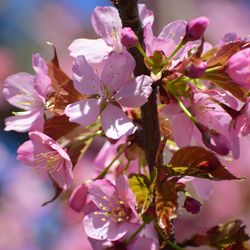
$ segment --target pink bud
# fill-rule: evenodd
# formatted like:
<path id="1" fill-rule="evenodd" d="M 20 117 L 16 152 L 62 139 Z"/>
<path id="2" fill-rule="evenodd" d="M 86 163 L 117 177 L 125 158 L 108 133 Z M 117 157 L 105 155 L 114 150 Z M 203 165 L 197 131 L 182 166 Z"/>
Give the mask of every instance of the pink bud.
<path id="1" fill-rule="evenodd" d="M 193 62 L 186 67 L 185 74 L 186 75 L 191 78 L 197 78 L 202 77 L 205 72 L 207 68 L 207 63 L 202 61 L 198 63 Z"/>
<path id="2" fill-rule="evenodd" d="M 127 48 L 135 47 L 137 45 L 138 41 L 138 39 L 133 30 L 129 27 L 126 27 L 122 29 L 121 34 L 121 43 Z"/>
<path id="3" fill-rule="evenodd" d="M 74 190 L 70 197 L 69 202 L 69 206 L 74 210 L 77 212 L 82 212 L 86 202 L 87 195 L 88 189 L 86 185 L 84 184 L 77 186 Z"/>
<path id="4" fill-rule="evenodd" d="M 233 81 L 234 81 L 241 86 L 245 88 L 250 89 L 250 67 L 249 69 L 250 61 L 250 48 L 246 48 L 236 53 L 229 58 L 227 65 L 226 72 Z"/>
<path id="5" fill-rule="evenodd" d="M 193 41 L 201 39 L 209 23 L 209 19 L 203 16 L 196 18 L 190 21 L 187 26 L 186 34 L 184 38 L 185 41 Z"/>
<path id="6" fill-rule="evenodd" d="M 208 148 L 221 155 L 226 155 L 229 153 L 230 149 L 230 144 L 226 137 L 222 134 L 219 133 L 212 129 L 210 129 L 205 132 L 205 133 L 202 134 L 202 140 L 203 142 Z"/>
<path id="7" fill-rule="evenodd" d="M 221 155 L 228 155 L 230 151 L 231 148 L 230 143 L 227 138 L 227 137 L 213 129 L 210 129 L 202 124 L 197 122 L 195 125 L 200 131 L 202 135 L 202 140 L 206 147 L 217 153 Z"/>
<path id="8" fill-rule="evenodd" d="M 191 197 L 186 197 L 186 199 L 184 203 L 184 206 L 182 207 L 186 208 L 187 211 L 193 214 L 196 214 L 200 212 L 201 203 L 197 200 Z"/>

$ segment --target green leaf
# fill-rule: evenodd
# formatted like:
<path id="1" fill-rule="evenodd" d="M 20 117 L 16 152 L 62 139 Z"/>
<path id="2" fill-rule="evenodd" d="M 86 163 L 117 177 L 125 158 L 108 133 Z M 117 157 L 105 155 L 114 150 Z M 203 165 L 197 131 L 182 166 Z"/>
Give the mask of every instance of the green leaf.
<path id="1" fill-rule="evenodd" d="M 139 174 L 133 174 L 129 176 L 129 185 L 135 196 L 137 205 L 137 210 L 140 215 L 142 215 L 146 212 L 150 205 L 153 199 L 153 191 L 155 183 L 155 180 L 154 180 L 150 183 L 147 177 L 143 175 Z"/>
<path id="2" fill-rule="evenodd" d="M 220 224 L 208 230 L 207 232 L 194 235 L 191 239 L 187 240 L 186 240 L 180 245 L 185 246 L 196 246 L 194 247 L 206 245 L 214 247 L 219 250 L 221 249 L 228 250 L 249 250 L 249 246 L 247 246 L 246 241 L 248 241 L 250 237 L 246 234 L 245 230 L 246 226 L 242 225 L 242 221 L 238 220 L 234 220 L 224 224 Z"/>
<path id="3" fill-rule="evenodd" d="M 232 174 L 223 166 L 214 153 L 204 148 L 196 146 L 189 146 L 181 149 L 177 151 L 173 154 L 172 158 L 167 166 L 167 169 L 169 176 L 191 176 L 209 179 L 214 180 L 237 180 L 241 179 L 236 177 Z"/>

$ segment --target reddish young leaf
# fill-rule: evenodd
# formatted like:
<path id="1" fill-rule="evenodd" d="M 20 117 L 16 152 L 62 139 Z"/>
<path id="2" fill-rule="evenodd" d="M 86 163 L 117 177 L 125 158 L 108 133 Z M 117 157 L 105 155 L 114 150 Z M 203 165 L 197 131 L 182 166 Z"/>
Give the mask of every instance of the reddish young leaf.
<path id="1" fill-rule="evenodd" d="M 74 85 L 73 87 L 73 82 L 62 70 L 59 65 L 58 60 L 57 54 L 55 48 L 54 49 L 54 58 L 47 64 L 48 66 L 48 74 L 52 81 L 52 86 L 55 91 L 48 97 L 47 106 L 48 109 L 58 115 L 63 115 L 65 107 L 69 104 L 77 101 L 84 98 L 84 96 L 75 90 Z"/>
<path id="2" fill-rule="evenodd" d="M 210 229 L 206 232 L 195 235 L 190 239 L 189 240 L 185 240 L 181 245 L 186 247 L 187 246 L 196 246 L 194 247 L 207 245 L 213 247 L 214 247 L 219 250 L 221 249 L 228 250 L 249 250 L 249 245 L 245 244 L 247 243 L 245 242 L 249 240 L 249 236 L 246 234 L 245 230 L 246 226 L 242 225 L 242 221 L 238 220 L 234 220 L 224 224 L 221 224 Z"/>
<path id="3" fill-rule="evenodd" d="M 55 116 L 45 122 L 44 133 L 49 136 L 55 140 L 57 140 L 71 131 L 75 128 L 79 126 L 78 124 L 69 122 L 69 118 L 64 115 L 60 116 Z"/>
<path id="4" fill-rule="evenodd" d="M 234 41 L 226 44 L 219 48 L 218 49 L 217 51 L 213 51 L 215 52 L 213 56 L 208 60 L 207 65 L 209 67 L 213 67 L 217 66 L 224 65 L 231 56 L 241 49 L 241 47 L 247 42 L 238 40 L 239 41 Z"/>
<path id="5" fill-rule="evenodd" d="M 166 239 L 169 239 L 172 227 L 172 221 L 170 221 L 176 217 L 175 212 L 177 208 L 177 201 L 178 197 L 177 195 L 178 189 L 176 181 L 170 180 L 172 181 L 164 181 L 160 183 L 157 181 L 155 192 L 155 201 L 158 224 L 164 231 L 166 236 Z"/>
<path id="6" fill-rule="evenodd" d="M 232 174 L 223 166 L 214 153 L 204 148 L 196 146 L 189 146 L 181 149 L 177 151 L 173 154 L 172 158 L 167 166 L 169 176 L 191 176 L 209 179 L 214 180 L 235 180 L 239 179 Z"/>
<path id="7" fill-rule="evenodd" d="M 211 82 L 217 86 L 229 92 L 237 98 L 242 101 L 246 101 L 247 93 L 248 91 L 240 86 L 232 80 L 229 77 L 223 70 L 215 70 L 217 71 L 210 72 L 206 72 L 204 76 L 205 77 L 202 77 L 203 80 L 207 80 Z"/>

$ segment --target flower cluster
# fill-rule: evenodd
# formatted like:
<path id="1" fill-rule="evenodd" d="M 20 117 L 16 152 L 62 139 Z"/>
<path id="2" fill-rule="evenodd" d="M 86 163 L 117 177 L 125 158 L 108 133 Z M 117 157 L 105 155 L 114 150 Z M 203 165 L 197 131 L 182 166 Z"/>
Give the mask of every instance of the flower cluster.
<path id="1" fill-rule="evenodd" d="M 29 132 L 29 140 L 23 143 L 17 150 L 17 157 L 19 161 L 37 170 L 39 174 L 46 174 L 61 192 L 70 189 L 74 184 L 73 167 L 80 164 L 80 159 L 95 137 L 101 137 L 106 140 L 95 160 L 95 178 L 77 186 L 69 198 L 69 207 L 83 214 L 83 227 L 94 249 L 139 249 L 152 250 L 169 245 L 173 247 L 175 243 L 171 241 L 172 223 L 181 207 L 194 214 L 199 213 L 202 204 L 188 192 L 185 183 L 192 182 L 201 199 L 212 189 L 211 180 L 229 180 L 238 179 L 223 166 L 218 158 L 225 160 L 240 158 L 239 142 L 241 137 L 246 136 L 250 133 L 249 93 L 250 87 L 250 70 L 249 66 L 250 44 L 247 39 L 227 34 L 215 47 L 204 40 L 204 33 L 210 21 L 205 17 L 199 17 L 188 22 L 181 20 L 175 21 L 165 26 L 157 37 L 153 32 L 154 13 L 141 4 L 135 7 L 138 11 L 144 33 L 140 34 L 131 27 L 124 27 L 118 11 L 115 7 L 96 7 L 90 20 L 99 39 L 77 39 L 69 45 L 70 54 L 74 59 L 72 70 L 72 79 L 63 72 L 59 65 L 56 50 L 53 60 L 47 63 L 37 54 L 33 55 L 32 64 L 36 75 L 18 73 L 7 78 L 4 83 L 3 94 L 9 103 L 23 110 L 6 119 L 5 131 L 14 130 L 18 132 Z M 156 115 L 149 118 L 158 126 L 148 129 L 152 121 L 145 120 L 145 113 L 154 106 Z M 225 247 L 238 247 L 239 238 Z M 185 201 L 182 205 L 178 197 L 179 193 L 185 194 Z M 147 138 L 152 138 L 152 146 L 145 143 Z M 199 180 L 208 179 L 208 184 Z M 147 160 L 151 157 L 153 165 Z"/>

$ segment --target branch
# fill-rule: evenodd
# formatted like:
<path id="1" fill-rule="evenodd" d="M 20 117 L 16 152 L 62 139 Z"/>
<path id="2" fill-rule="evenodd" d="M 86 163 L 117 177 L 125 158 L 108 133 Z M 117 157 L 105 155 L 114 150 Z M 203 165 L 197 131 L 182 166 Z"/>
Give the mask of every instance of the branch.
<path id="1" fill-rule="evenodd" d="M 157 100 L 156 96 L 157 92 L 157 88 L 154 84 L 152 93 L 149 98 L 147 103 L 143 105 L 141 109 L 142 115 L 142 133 L 144 149 L 146 157 L 150 171 L 151 171 L 155 165 L 155 161 L 158 148 L 159 147 L 160 137 L 159 125 L 157 107 Z M 139 17 L 137 0 L 112 0 L 114 5 L 118 10 L 120 17 L 122 21 L 123 27 L 130 27 L 134 31 L 138 38 L 142 46 L 144 47 L 144 42 L 143 29 Z M 135 59 L 136 63 L 136 67 L 134 71 L 135 76 L 143 75 L 150 75 L 149 69 L 145 66 L 143 57 L 136 48 L 130 48 L 129 51 Z"/>

